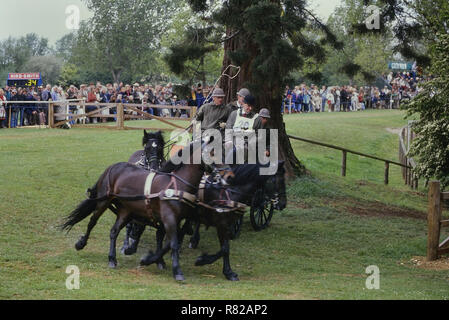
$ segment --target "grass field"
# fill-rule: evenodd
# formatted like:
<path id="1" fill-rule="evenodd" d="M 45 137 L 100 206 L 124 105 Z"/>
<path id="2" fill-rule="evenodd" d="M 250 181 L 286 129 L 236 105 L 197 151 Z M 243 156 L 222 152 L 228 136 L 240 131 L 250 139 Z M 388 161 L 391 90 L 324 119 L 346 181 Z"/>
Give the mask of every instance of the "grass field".
<path id="1" fill-rule="evenodd" d="M 181 254 L 181 265 L 187 280 L 183 283 L 175 283 L 169 270 L 161 271 L 155 266 L 139 268 L 139 260 L 155 243 L 155 230 L 145 233 L 137 255 L 130 257 L 118 256 L 119 268 L 111 271 L 107 266 L 109 231 L 115 219 L 111 212 L 106 213 L 99 222 L 86 248 L 78 253 L 73 246 L 86 227 L 88 221 L 83 221 L 68 234 L 59 232 L 55 227 L 84 198 L 85 190 L 95 182 L 108 165 L 126 160 L 140 145 L 142 133 L 138 131 L 113 131 L 96 129 L 49 130 L 43 129 L 0 130 L 0 284 L 0 299 L 445 299 L 449 298 L 449 268 L 443 264 L 419 264 L 426 251 L 426 191 L 421 182 L 419 191 L 413 191 L 404 185 L 398 168 L 391 167 L 390 186 L 383 186 L 383 163 L 355 156 L 348 155 L 348 177 L 340 177 L 341 152 L 294 141 L 293 145 L 298 157 L 310 171 L 310 175 L 290 182 L 288 188 L 289 207 L 281 213 L 276 213 L 269 229 L 254 233 L 246 216 L 240 238 L 231 243 L 231 265 L 242 281 L 234 283 L 228 282 L 221 273 L 222 263 L 200 268 L 194 266 L 195 259 L 203 252 L 215 253 L 219 248 L 214 229 L 202 230 L 202 239 L 198 250 L 189 250 L 185 242 Z M 398 136 L 386 130 L 400 128 L 407 123 L 400 111 L 387 110 L 358 113 L 291 115 L 285 117 L 288 132 L 294 135 L 334 144 L 392 160 L 397 160 Z M 66 268 L 71 264 L 80 268 L 80 290 L 66 290 Z M 380 269 L 380 290 L 368 290 L 365 285 L 368 275 L 365 271 L 372 264 Z M 132 125 L 154 126 L 156 121 L 139 122 L 133 120 Z M 118 240 L 123 241 L 123 231 Z"/>

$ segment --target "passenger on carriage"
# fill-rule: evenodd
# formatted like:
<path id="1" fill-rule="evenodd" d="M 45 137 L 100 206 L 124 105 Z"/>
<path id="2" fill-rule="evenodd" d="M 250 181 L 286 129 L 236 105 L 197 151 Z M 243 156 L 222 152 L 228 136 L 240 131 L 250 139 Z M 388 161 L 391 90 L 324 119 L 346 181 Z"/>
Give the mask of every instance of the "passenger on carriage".
<path id="1" fill-rule="evenodd" d="M 238 142 L 236 138 L 240 136 L 244 138 L 243 152 L 245 164 L 248 160 L 248 152 L 249 142 L 254 135 L 257 139 L 258 137 L 259 130 L 267 128 L 267 122 L 270 117 L 269 111 L 266 109 L 262 109 L 263 113 L 260 115 L 254 112 L 256 102 L 254 97 L 251 95 L 247 95 L 243 100 L 243 108 L 240 110 L 233 111 L 228 120 L 226 125 L 225 144 L 225 148 L 228 152 L 226 152 L 226 163 L 232 164 L 236 163 L 233 158 L 238 148 L 242 148 L 242 146 L 237 146 Z M 257 143 L 256 143 L 250 147 L 256 147 Z M 230 148 L 233 148 L 233 152 L 229 152 Z"/>
<path id="2" fill-rule="evenodd" d="M 251 94 L 249 90 L 245 88 L 242 88 L 237 94 L 237 96 L 238 100 L 230 103 L 228 106 L 230 106 L 233 111 L 237 110 L 240 111 L 242 110 L 245 97 Z"/>

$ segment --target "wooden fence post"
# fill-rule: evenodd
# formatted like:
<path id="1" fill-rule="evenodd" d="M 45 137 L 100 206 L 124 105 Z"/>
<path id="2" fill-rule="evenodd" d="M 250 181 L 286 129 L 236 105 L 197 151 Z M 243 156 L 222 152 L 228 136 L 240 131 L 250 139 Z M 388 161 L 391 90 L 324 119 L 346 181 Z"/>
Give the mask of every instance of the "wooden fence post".
<path id="1" fill-rule="evenodd" d="M 347 151 L 343 151 L 342 162 L 342 166 L 341 173 L 343 177 L 346 177 L 346 171 L 347 155 Z"/>
<path id="2" fill-rule="evenodd" d="M 51 104 L 48 104 L 48 120 L 49 126 L 50 128 L 54 128 L 54 107 L 53 103 L 49 103 Z"/>
<path id="3" fill-rule="evenodd" d="M 428 206 L 428 231 L 427 254 L 427 261 L 432 261 L 438 259 L 438 253 L 440 233 L 441 207 L 441 202 L 440 185 L 439 181 L 432 181 L 429 183 Z"/>
<path id="4" fill-rule="evenodd" d="M 191 122 L 193 120 L 195 116 L 197 111 L 197 107 L 192 107 L 190 113 L 190 118 Z"/>
<path id="5" fill-rule="evenodd" d="M 117 106 L 117 127 L 119 130 L 123 130 L 124 128 L 124 108 L 122 103 L 119 103 Z"/>
<path id="6" fill-rule="evenodd" d="M 385 162 L 385 172 L 384 181 L 385 185 L 388 185 L 389 183 L 389 162 Z"/>

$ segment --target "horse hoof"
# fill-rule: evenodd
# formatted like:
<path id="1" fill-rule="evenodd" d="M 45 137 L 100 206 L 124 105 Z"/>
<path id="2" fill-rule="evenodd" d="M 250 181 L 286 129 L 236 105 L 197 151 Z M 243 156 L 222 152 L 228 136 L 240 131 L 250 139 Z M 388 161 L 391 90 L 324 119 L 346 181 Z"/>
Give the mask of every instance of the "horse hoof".
<path id="1" fill-rule="evenodd" d="M 229 274 L 225 275 L 226 279 L 230 281 L 239 281 L 238 275 L 234 273 Z"/>
<path id="2" fill-rule="evenodd" d="M 108 268 L 115 269 L 117 268 L 117 262 L 111 261 L 110 261 L 108 265 L 110 267 Z"/>
<path id="3" fill-rule="evenodd" d="M 208 264 L 207 258 L 207 254 L 205 254 L 197 258 L 196 263 L 195 261 L 195 266 L 203 266 L 207 264 Z"/>
<path id="4" fill-rule="evenodd" d="M 124 249 L 124 254 L 128 256 L 132 255 L 136 253 L 136 249 L 128 247 L 129 248 Z"/>
<path id="5" fill-rule="evenodd" d="M 83 249 L 84 249 L 84 248 L 87 244 L 87 243 L 84 238 L 85 237 L 81 237 L 80 239 L 75 245 L 76 250 L 79 251 Z"/>
<path id="6" fill-rule="evenodd" d="M 152 257 L 154 256 L 154 253 L 150 251 L 146 256 L 141 259 L 140 264 L 142 266 L 146 266 L 150 265 L 156 261 L 152 261 Z"/>
<path id="7" fill-rule="evenodd" d="M 198 243 L 196 242 L 190 242 L 189 244 L 189 248 L 192 249 L 197 249 L 198 245 Z"/>
<path id="8" fill-rule="evenodd" d="M 183 275 L 181 274 L 177 275 L 175 275 L 175 280 L 178 281 L 185 281 L 185 279 Z"/>
<path id="9" fill-rule="evenodd" d="M 164 261 L 160 262 L 157 264 L 158 269 L 160 270 L 164 270 L 166 269 L 166 265 Z"/>

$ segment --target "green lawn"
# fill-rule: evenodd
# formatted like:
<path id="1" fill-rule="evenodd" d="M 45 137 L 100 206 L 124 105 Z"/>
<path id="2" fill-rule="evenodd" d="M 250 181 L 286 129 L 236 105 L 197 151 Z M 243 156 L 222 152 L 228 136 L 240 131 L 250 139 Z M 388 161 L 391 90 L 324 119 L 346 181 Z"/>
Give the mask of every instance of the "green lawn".
<path id="1" fill-rule="evenodd" d="M 240 238 L 231 243 L 231 262 L 241 281 L 236 283 L 227 282 L 221 273 L 222 263 L 200 268 L 194 266 L 195 259 L 203 252 L 216 252 L 219 248 L 214 229 L 202 230 L 199 250 L 190 250 L 185 243 L 181 253 L 181 264 L 187 280 L 183 283 L 175 283 L 169 270 L 161 271 L 155 266 L 139 268 L 139 261 L 149 248 L 155 248 L 155 231 L 146 232 L 137 255 L 130 257 L 118 256 L 119 268 L 111 271 L 107 266 L 110 229 L 115 217 L 110 211 L 101 218 L 84 251 L 76 252 L 74 245 L 80 235 L 85 232 L 87 221 L 83 221 L 68 234 L 59 232 L 55 227 L 84 197 L 85 190 L 95 182 L 108 165 L 126 160 L 140 145 L 142 133 L 138 131 L 119 131 L 94 129 L 50 130 L 44 129 L 0 129 L 0 242 L 0 299 L 445 299 L 449 298 L 449 270 L 425 270 L 411 260 L 416 256 L 426 256 L 426 191 L 421 183 L 418 193 L 403 185 L 398 168 L 391 168 L 390 186 L 383 186 L 383 163 L 348 155 L 348 177 L 340 177 L 340 152 L 299 142 L 292 142 L 298 157 L 312 174 L 290 182 L 288 188 L 289 206 L 284 212 L 275 214 L 269 229 L 258 233 L 253 231 L 246 216 Z M 400 111 L 368 111 L 363 113 L 290 115 L 285 117 L 288 132 L 294 135 L 334 144 L 392 160 L 397 160 L 398 137 L 385 128 L 399 128 L 406 123 Z M 65 286 L 68 265 L 80 267 L 81 290 L 68 291 Z M 380 273 L 380 290 L 367 290 L 365 269 L 371 265 L 379 266 Z M 147 121 L 148 127 L 157 122 Z M 170 264 L 171 260 L 168 255 L 165 260 Z"/>

